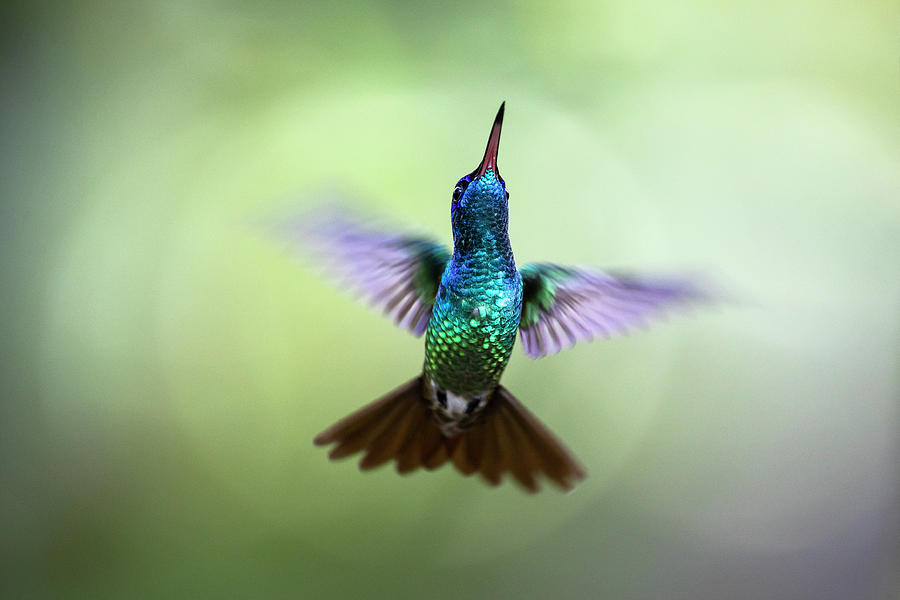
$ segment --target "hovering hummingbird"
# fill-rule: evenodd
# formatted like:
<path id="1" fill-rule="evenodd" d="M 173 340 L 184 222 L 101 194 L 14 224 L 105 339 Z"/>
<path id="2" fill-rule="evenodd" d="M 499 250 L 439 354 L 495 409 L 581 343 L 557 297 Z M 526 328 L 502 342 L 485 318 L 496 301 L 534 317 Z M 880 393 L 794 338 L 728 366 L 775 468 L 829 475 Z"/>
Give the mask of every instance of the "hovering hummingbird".
<path id="1" fill-rule="evenodd" d="M 451 255 L 442 244 L 416 235 L 382 231 L 346 213 L 332 212 L 302 221 L 294 233 L 297 242 L 349 286 L 394 319 L 396 324 L 417 336 L 426 335 L 423 373 L 333 425 L 314 438 L 315 445 L 337 444 L 328 454 L 333 460 L 364 451 L 359 467 L 366 471 L 393 459 L 400 474 L 422 467 L 432 471 L 450 460 L 466 476 L 478 472 L 489 484 L 498 485 L 504 473 L 510 473 L 526 490 L 536 493 L 540 474 L 569 491 L 586 472 L 568 449 L 499 382 L 519 333 L 525 354 L 532 359 L 552 354 L 580 342 L 622 334 L 667 308 L 702 301 L 708 296 L 697 284 L 685 279 L 664 280 L 542 263 L 516 267 L 508 234 L 508 191 L 496 165 L 504 110 L 502 103 L 492 126 L 484 155 L 477 168 L 457 181 L 449 203 L 454 247 Z"/>

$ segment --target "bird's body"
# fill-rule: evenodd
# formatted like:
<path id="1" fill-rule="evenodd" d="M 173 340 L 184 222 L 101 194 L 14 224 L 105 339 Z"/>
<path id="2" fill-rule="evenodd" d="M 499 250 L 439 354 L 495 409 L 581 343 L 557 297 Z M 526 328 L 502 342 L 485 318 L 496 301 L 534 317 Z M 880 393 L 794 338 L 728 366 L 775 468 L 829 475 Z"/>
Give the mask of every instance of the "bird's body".
<path id="1" fill-rule="evenodd" d="M 666 306 L 704 299 L 705 294 L 689 281 L 652 279 L 544 264 L 516 267 L 508 232 L 508 192 L 496 165 L 504 108 L 502 104 L 491 131 L 483 160 L 475 170 L 458 181 L 451 198 L 452 255 L 441 245 L 421 237 L 381 232 L 339 212 L 305 221 L 300 237 L 304 247 L 329 264 L 352 286 L 392 316 L 397 324 L 417 335 L 425 334 L 425 357 L 422 375 L 345 418 L 317 436 L 316 444 L 337 443 L 330 456 L 338 458 L 365 450 L 361 465 L 364 470 L 394 459 L 401 474 L 421 466 L 431 470 L 450 460 L 464 474 L 479 472 L 489 483 L 498 484 L 504 472 L 510 472 L 529 492 L 538 490 L 535 476 L 541 473 L 568 490 L 585 472 L 563 445 L 499 383 L 519 333 L 526 353 L 533 359 L 582 341 L 619 334 Z"/>
<path id="2" fill-rule="evenodd" d="M 515 264 L 507 231 L 506 190 L 490 168 L 483 176 L 468 185 L 461 200 L 469 199 L 465 206 L 457 206 L 454 211 L 481 210 L 489 214 L 467 227 L 461 224 L 454 226 L 455 248 L 441 278 L 426 335 L 424 372 L 428 391 L 427 397 L 433 404 L 435 413 L 443 417 L 442 430 L 446 433 L 458 432 L 461 426 L 471 421 L 485 408 L 509 360 L 518 330 L 522 300 L 522 280 Z"/>

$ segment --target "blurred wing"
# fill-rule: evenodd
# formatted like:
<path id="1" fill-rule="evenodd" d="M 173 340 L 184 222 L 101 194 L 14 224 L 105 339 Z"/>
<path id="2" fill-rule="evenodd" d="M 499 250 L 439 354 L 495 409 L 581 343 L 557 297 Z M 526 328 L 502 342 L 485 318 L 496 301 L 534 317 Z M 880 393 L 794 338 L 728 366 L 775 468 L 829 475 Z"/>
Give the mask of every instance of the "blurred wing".
<path id="1" fill-rule="evenodd" d="M 528 264 L 519 269 L 523 279 L 523 304 L 520 332 L 525 353 L 532 358 L 553 354 L 578 342 L 589 341 L 596 337 L 610 337 L 622 335 L 635 328 L 643 326 L 649 317 L 662 314 L 668 309 L 709 300 L 710 295 L 690 279 L 657 279 L 632 275 L 612 274 L 594 270 L 566 267 L 550 264 Z"/>
<path id="2" fill-rule="evenodd" d="M 420 337 L 427 328 L 440 279 L 450 256 L 449 252 L 439 244 L 423 237 L 381 230 L 346 212 L 330 209 L 288 223 L 286 230 L 291 242 L 321 265 L 328 274 L 337 278 L 340 284 L 351 289 L 373 306 L 379 308 L 399 326 Z"/>

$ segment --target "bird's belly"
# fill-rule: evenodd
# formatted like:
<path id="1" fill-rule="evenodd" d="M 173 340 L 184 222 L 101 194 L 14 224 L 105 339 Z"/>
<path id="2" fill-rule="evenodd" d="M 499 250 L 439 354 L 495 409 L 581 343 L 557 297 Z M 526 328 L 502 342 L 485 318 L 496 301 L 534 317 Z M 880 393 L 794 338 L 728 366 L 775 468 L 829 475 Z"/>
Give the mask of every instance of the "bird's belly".
<path id="1" fill-rule="evenodd" d="M 493 389 L 507 365 L 517 334 L 521 308 L 521 293 L 509 299 L 488 302 L 491 298 L 478 298 L 468 302 L 462 301 L 455 305 L 448 302 L 435 304 L 426 336 L 425 359 L 424 369 L 426 374 L 443 389 L 462 395 L 475 395 Z"/>

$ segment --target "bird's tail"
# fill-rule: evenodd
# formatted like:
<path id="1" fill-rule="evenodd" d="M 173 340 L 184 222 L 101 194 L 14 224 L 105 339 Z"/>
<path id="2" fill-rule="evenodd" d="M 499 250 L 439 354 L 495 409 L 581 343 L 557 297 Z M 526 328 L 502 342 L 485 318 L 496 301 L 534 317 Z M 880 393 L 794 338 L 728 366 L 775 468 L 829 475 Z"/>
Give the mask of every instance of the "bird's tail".
<path id="1" fill-rule="evenodd" d="M 453 438 L 444 437 L 423 396 L 423 379 L 419 376 L 339 421 L 318 435 L 314 441 L 316 445 L 337 444 L 329 453 L 329 458 L 336 459 L 365 451 L 359 465 L 363 471 L 395 459 L 398 473 L 407 473 L 422 467 L 432 471 L 450 460 L 464 475 L 479 473 L 491 485 L 498 485 L 507 471 L 529 492 L 538 492 L 538 477 L 542 474 L 565 490 L 569 490 L 586 475 L 580 464 L 558 439 L 503 386 L 499 386 L 485 410 L 482 418 L 468 429 Z"/>

